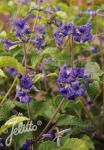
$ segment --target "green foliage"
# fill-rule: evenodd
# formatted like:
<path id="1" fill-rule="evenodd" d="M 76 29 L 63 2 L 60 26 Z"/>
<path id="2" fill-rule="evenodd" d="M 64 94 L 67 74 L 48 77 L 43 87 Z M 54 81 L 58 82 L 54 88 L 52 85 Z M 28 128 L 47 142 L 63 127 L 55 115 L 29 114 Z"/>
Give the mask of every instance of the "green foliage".
<path id="1" fill-rule="evenodd" d="M 19 73 L 24 74 L 24 69 L 21 63 L 18 62 L 15 58 L 8 56 L 2 56 L 4 57 L 0 57 L 0 67 L 14 67 Z"/>
<path id="2" fill-rule="evenodd" d="M 57 126 L 66 126 L 71 125 L 77 127 L 81 127 L 86 128 L 87 127 L 86 124 L 85 125 L 83 121 L 80 121 L 82 120 L 76 117 L 77 116 L 67 115 L 63 115 L 62 117 L 62 115 L 58 118 L 57 122 Z"/>
<path id="3" fill-rule="evenodd" d="M 7 102 L 0 106 L 0 121 L 4 121 L 5 120 L 6 121 L 10 116 L 12 109 L 16 106 L 11 102 L 13 101 L 7 101 Z"/>
<path id="4" fill-rule="evenodd" d="M 32 96 L 32 100 L 27 105 L 20 102 L 15 95 L 17 89 L 24 90 L 20 83 L 21 82 L 17 82 L 15 89 L 11 90 L 7 97 L 4 100 L 8 100 L 1 105 L 0 106 L 0 139 L 2 136 L 5 140 L 4 130 L 11 128 L 15 124 L 17 125 L 18 123 L 29 120 L 30 117 L 34 124 L 40 117 L 43 125 L 34 133 L 25 133 L 13 137 L 13 142 L 9 149 L 20 149 L 27 139 L 31 140 L 33 136 L 38 137 L 41 131 L 51 119 L 53 114 L 62 100 L 62 97 L 59 92 L 56 81 L 59 73 L 59 69 L 65 64 L 70 68 L 72 65 L 80 67 L 80 66 L 85 67 L 86 73 L 90 73 L 92 77 L 91 79 L 92 83 L 86 86 L 87 91 L 86 92 L 85 100 L 87 105 L 87 96 L 89 96 L 92 100 L 96 100 L 92 106 L 89 111 L 93 112 L 95 124 L 97 125 L 99 133 L 98 137 L 102 136 L 103 130 L 102 126 L 103 122 L 102 104 L 103 94 L 102 96 L 103 77 L 104 71 L 101 63 L 101 54 L 103 55 L 104 43 L 98 38 L 104 35 L 104 24 L 103 20 L 104 12 L 104 7 L 103 0 L 95 1 L 91 2 L 89 8 L 86 4 L 87 0 L 47 0 L 47 2 L 42 2 L 38 8 L 39 0 L 26 0 L 30 3 L 27 5 L 20 1 L 22 0 L 1 0 L 0 3 L 0 72 L 0 102 L 6 94 L 7 89 L 10 85 L 11 81 L 11 76 L 7 77 L 5 73 L 6 67 L 12 67 L 16 69 L 21 75 L 26 75 L 30 76 L 36 73 L 33 79 L 33 84 L 32 88 L 28 90 L 28 95 Z M 96 149 L 103 150 L 104 146 L 100 147 L 101 142 L 90 138 L 93 133 L 95 129 L 90 130 L 89 128 L 91 121 L 83 110 L 82 106 L 78 100 L 72 101 L 66 100 L 63 105 L 60 109 L 48 128 L 45 133 L 47 133 L 53 126 L 55 134 L 53 142 L 46 139 L 40 139 L 40 143 L 34 143 L 34 150 L 94 150 Z M 63 22 L 68 23 L 72 23 L 76 26 L 83 25 L 89 22 L 92 26 L 91 29 L 91 33 L 95 35 L 95 39 L 91 41 L 85 42 L 77 42 L 72 39 L 71 35 L 65 36 L 63 38 L 63 44 L 59 47 L 55 42 L 53 32 L 55 30 L 60 31 L 55 25 L 55 21 L 58 23 Z M 21 39 L 15 35 L 15 30 L 12 25 L 12 21 L 15 19 L 20 19 L 22 18 L 29 18 L 28 21 L 30 28 L 31 33 L 23 36 Z M 35 40 L 35 38 L 38 34 L 37 25 L 45 25 L 45 34 L 41 36 L 44 40 L 43 39 L 43 44 L 37 55 L 36 45 L 31 43 L 30 40 Z M 56 129 L 59 129 L 59 132 L 67 128 L 70 129 L 70 132 L 63 134 L 61 138 L 61 146 L 57 149 L 56 138 Z M 17 45 L 10 46 L 9 52 L 3 44 L 4 39 L 8 39 L 12 42 L 18 41 L 20 43 Z M 87 14 L 91 6 L 91 10 L 99 10 L 98 14 L 94 15 L 92 14 Z M 23 59 L 27 56 L 27 71 L 25 72 L 24 68 L 25 64 Z M 28 117 L 19 116 L 15 116 L 13 110 L 17 113 L 22 113 Z M 93 46 L 97 46 L 97 52 L 95 55 L 91 50 Z M 23 44 L 25 44 L 26 48 L 26 56 L 24 53 Z M 60 7 L 60 11 L 56 11 L 56 6 Z M 35 16 L 34 19 L 30 17 L 31 14 Z M 93 145 L 96 143 L 97 147 Z M 69 84 L 65 86 L 71 86 Z M 15 96 L 15 98 L 12 102 L 12 100 Z M 102 49 L 102 53 L 100 53 Z M 61 40 L 61 34 L 60 37 Z"/>
<path id="5" fill-rule="evenodd" d="M 66 137 L 62 139 L 64 140 L 62 141 L 63 143 L 62 148 L 61 146 L 60 150 L 66 149 L 64 150 L 94 150 L 94 147 L 91 147 L 89 142 L 89 146 L 88 143 L 85 141 L 87 140 L 75 138 L 70 138 Z M 92 141 L 91 144 L 92 146 Z"/>
<path id="6" fill-rule="evenodd" d="M 81 139 L 75 138 L 70 138 L 67 136 L 61 139 L 61 147 L 59 148 L 57 148 L 54 142 L 50 142 L 48 141 L 44 142 L 41 144 L 40 145 L 38 149 L 39 150 L 49 150 L 47 149 L 56 150 L 58 149 L 63 150 L 95 150 L 93 143 L 89 137 L 87 136 L 85 136 L 85 137 Z"/>
<path id="7" fill-rule="evenodd" d="M 39 145 L 39 146 L 38 150 L 50 150 L 48 149 L 52 150 L 56 150 L 56 146 L 54 142 L 47 141 L 43 143 Z"/>
<path id="8" fill-rule="evenodd" d="M 48 119 L 50 119 L 52 115 L 56 108 L 57 107 L 54 107 L 52 100 L 46 100 L 48 101 L 39 102 L 35 101 L 31 102 L 30 106 L 32 118 L 35 119 L 40 116 L 42 116 Z"/>
<path id="9" fill-rule="evenodd" d="M 95 62 L 88 62 L 85 66 L 86 71 L 92 75 L 92 78 L 98 81 L 100 81 L 100 77 L 102 76 L 103 72 L 100 68 L 98 64 Z"/>
<path id="10" fill-rule="evenodd" d="M 3 71 L 4 70 L 0 69 L 0 77 L 2 77 L 7 78 L 7 77 Z"/>
<path id="11" fill-rule="evenodd" d="M 87 85 L 87 90 L 89 95 L 92 99 L 96 99 L 99 95 L 101 91 L 100 90 L 100 78 L 103 74 L 103 72 L 100 68 L 98 64 L 95 62 L 88 62 L 85 66 L 86 72 L 90 73 L 92 76 L 92 78 L 94 82 L 88 86 Z"/>

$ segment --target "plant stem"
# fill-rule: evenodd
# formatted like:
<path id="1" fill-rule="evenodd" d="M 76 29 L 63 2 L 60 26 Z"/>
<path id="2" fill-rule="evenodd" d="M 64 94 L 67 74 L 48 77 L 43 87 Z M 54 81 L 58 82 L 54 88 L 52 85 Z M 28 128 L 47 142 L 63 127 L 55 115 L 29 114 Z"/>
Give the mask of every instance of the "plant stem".
<path id="1" fill-rule="evenodd" d="M 93 114 L 87 109 L 85 102 L 83 98 L 80 98 L 79 100 L 87 116 L 91 122 L 94 127 L 97 128 L 93 118 Z"/>
<path id="2" fill-rule="evenodd" d="M 70 39 L 70 44 L 69 42 L 70 46 L 70 62 L 72 68 L 74 64 L 74 56 L 73 43 L 73 36 L 71 34 Z"/>
<path id="3" fill-rule="evenodd" d="M 55 111 L 52 116 L 50 120 L 46 126 L 40 134 L 38 138 L 35 140 L 38 141 L 41 137 L 47 130 L 50 125 L 53 121 L 57 114 L 60 110 L 64 102 L 64 98 L 63 98 Z"/>
<path id="4" fill-rule="evenodd" d="M 27 52 L 25 43 L 23 43 L 24 55 L 24 61 L 25 69 L 25 73 L 27 73 Z"/>
<path id="5" fill-rule="evenodd" d="M 0 104 L 3 104 L 6 99 L 12 90 L 17 80 L 17 76 L 16 76 L 12 84 L 6 94 L 2 100 Z"/>
<path id="6" fill-rule="evenodd" d="M 27 104 L 27 110 L 28 116 L 32 121 L 30 111 L 29 102 Z"/>
<path id="7" fill-rule="evenodd" d="M 103 49 L 101 39 L 100 41 L 100 48 L 101 56 L 100 54 L 101 58 L 101 66 L 103 73 L 104 71 L 104 57 L 102 53 Z M 102 94 L 103 98 L 103 131 L 104 129 L 104 83 L 102 85 L 102 90 L 103 96 Z M 102 81 L 104 82 L 104 73 L 102 76 Z"/>

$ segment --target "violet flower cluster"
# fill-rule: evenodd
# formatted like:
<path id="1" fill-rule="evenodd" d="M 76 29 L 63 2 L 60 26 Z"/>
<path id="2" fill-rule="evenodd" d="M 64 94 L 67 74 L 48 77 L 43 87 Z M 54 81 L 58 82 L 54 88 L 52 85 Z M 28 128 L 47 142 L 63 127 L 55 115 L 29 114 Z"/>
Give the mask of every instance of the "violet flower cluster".
<path id="1" fill-rule="evenodd" d="M 57 46 L 61 46 L 63 44 L 63 40 L 65 36 L 66 37 L 70 35 L 74 36 L 73 37 L 73 40 L 79 42 L 83 42 L 83 43 L 87 41 L 90 42 L 92 39 L 93 41 L 93 35 L 91 33 L 91 26 L 90 24 L 86 24 L 81 26 L 76 27 L 74 24 L 70 23 L 62 23 L 64 22 L 58 23 L 55 21 L 54 23 L 58 28 L 58 30 L 55 30 L 53 31 L 55 42 L 57 45 Z"/>
<path id="2" fill-rule="evenodd" d="M 89 41 L 88 42 L 92 41 L 94 37 L 93 36 L 91 33 L 91 24 L 85 24 L 87 25 L 83 25 L 78 27 L 76 32 L 75 32 L 73 36 L 75 41 L 80 42 L 82 41 L 83 42 Z"/>
<path id="3" fill-rule="evenodd" d="M 28 21 L 28 19 L 26 18 L 22 18 L 24 19 L 19 20 L 21 19 L 16 19 L 13 21 L 13 25 L 15 29 L 15 35 L 21 39 L 24 35 L 31 33 L 30 32 Z"/>
<path id="4" fill-rule="evenodd" d="M 37 35 L 35 36 L 31 39 L 28 41 L 31 42 L 34 46 L 35 44 L 35 49 L 40 50 L 41 50 L 41 49 L 45 44 L 45 25 L 37 25 L 36 27 Z"/>
<path id="5" fill-rule="evenodd" d="M 71 34 L 74 34 L 75 32 L 75 28 L 74 24 L 70 23 L 61 23 L 63 22 L 59 23 L 57 23 L 56 20 L 54 24 L 58 27 L 58 30 L 54 30 L 53 32 L 54 34 L 54 38 L 57 45 L 59 46 L 63 44 L 63 38 Z"/>
<path id="6" fill-rule="evenodd" d="M 32 86 L 32 81 L 29 77 L 25 75 L 26 76 L 23 76 L 19 78 L 20 80 L 21 89 L 18 90 L 17 88 L 16 97 L 18 97 L 21 103 L 28 103 L 32 98 L 32 96 L 28 95 L 29 92 Z"/>
<path id="7" fill-rule="evenodd" d="M 80 96 L 82 97 L 86 96 L 86 89 L 85 85 L 88 84 L 92 83 L 89 78 L 91 78 L 91 76 L 88 72 L 87 74 L 84 68 L 77 67 L 73 68 L 68 68 L 65 64 L 65 66 L 61 68 L 58 79 L 57 78 L 57 83 L 59 90 L 59 91 L 63 97 L 70 100 L 74 100 L 78 97 Z"/>
<path id="8" fill-rule="evenodd" d="M 19 73 L 17 71 L 15 68 L 9 67 L 7 70 L 9 74 L 13 76 L 17 76 L 19 78 L 20 82 L 21 88 L 17 89 L 16 96 L 17 97 L 18 97 L 21 103 L 28 103 L 32 98 L 33 97 L 28 95 L 28 94 L 31 88 L 33 83 L 32 84 L 32 79 L 29 77 L 27 76 L 29 75 L 25 76 L 27 75 L 23 76 Z"/>

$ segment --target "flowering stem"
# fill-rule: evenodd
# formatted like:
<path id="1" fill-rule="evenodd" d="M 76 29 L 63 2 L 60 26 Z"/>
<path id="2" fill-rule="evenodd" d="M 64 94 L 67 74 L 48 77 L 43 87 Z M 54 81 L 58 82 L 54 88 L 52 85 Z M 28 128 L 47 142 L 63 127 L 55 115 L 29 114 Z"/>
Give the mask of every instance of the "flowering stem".
<path id="1" fill-rule="evenodd" d="M 70 63 L 73 68 L 74 59 L 74 55 L 73 44 L 73 36 L 71 34 L 70 38 L 71 37 L 70 41 L 69 45 L 70 43 Z"/>
<path id="2" fill-rule="evenodd" d="M 16 77 L 18 76 L 16 76 L 12 84 L 4 97 L 1 102 L 2 105 L 12 90 L 18 78 Z"/>
<path id="3" fill-rule="evenodd" d="M 27 73 L 27 54 L 26 47 L 25 43 L 23 43 L 24 55 L 24 59 L 25 69 L 25 73 Z"/>
<path id="4" fill-rule="evenodd" d="M 36 141 L 38 141 L 42 135 L 46 132 L 48 128 L 53 121 L 57 114 L 60 110 L 64 102 L 64 98 L 63 98 L 57 108 L 53 114 L 53 115 L 50 120 L 46 126 L 40 134 Z"/>
<path id="5" fill-rule="evenodd" d="M 87 109 L 85 102 L 83 98 L 80 98 L 79 100 L 88 118 L 91 122 L 94 127 L 97 128 L 93 118 L 93 114 Z"/>
<path id="6" fill-rule="evenodd" d="M 38 19 L 39 14 L 39 10 L 38 9 L 37 14 L 35 20 L 33 24 L 32 31 L 33 33 L 35 31 Z M 27 45 L 27 50 L 31 49 L 30 48 L 30 44 Z M 37 4 L 39 7 L 40 10 L 40 1 L 38 1 Z M 32 35 L 31 33 L 30 40 L 32 39 Z"/>

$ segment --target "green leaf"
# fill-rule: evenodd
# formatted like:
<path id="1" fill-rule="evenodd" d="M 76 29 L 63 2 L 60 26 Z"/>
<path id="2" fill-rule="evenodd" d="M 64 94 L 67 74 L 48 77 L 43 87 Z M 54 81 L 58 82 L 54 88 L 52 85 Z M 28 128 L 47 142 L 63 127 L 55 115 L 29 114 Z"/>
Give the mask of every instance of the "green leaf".
<path id="1" fill-rule="evenodd" d="M 96 100 L 98 96 L 99 96 L 101 92 L 101 88 L 100 87 L 99 82 L 96 81 L 94 82 L 93 83 L 86 86 L 87 91 L 89 96 L 91 96 L 89 97 L 93 99 L 91 100 Z"/>
<path id="2" fill-rule="evenodd" d="M 88 146 L 84 140 L 83 139 L 73 138 L 64 137 L 62 141 L 62 148 L 61 146 L 60 150 L 90 150 Z"/>
<path id="3" fill-rule="evenodd" d="M 38 150 L 56 150 L 57 149 L 55 143 L 51 141 L 52 142 L 48 141 L 45 141 L 47 142 L 43 142 L 43 143 L 39 145 Z"/>
<path id="4" fill-rule="evenodd" d="M 58 76 L 57 73 L 51 73 L 46 76 L 48 77 L 57 77 Z"/>
<path id="5" fill-rule="evenodd" d="M 94 144 L 89 136 L 85 135 L 81 138 L 86 142 L 87 147 L 88 146 L 90 150 L 95 150 L 95 148 Z"/>
<path id="6" fill-rule="evenodd" d="M 81 121 L 82 120 L 76 117 L 77 116 L 67 115 L 62 115 L 64 116 L 60 116 L 56 123 L 58 127 L 59 126 L 66 126 L 70 125 L 79 127 L 83 127 L 86 128 L 86 125 Z"/>
<path id="7" fill-rule="evenodd" d="M 52 100 L 46 100 L 48 101 L 39 102 L 35 101 L 31 101 L 30 106 L 32 118 L 35 119 L 40 116 L 42 116 L 46 118 L 46 119 L 50 119 L 52 115 L 56 108 L 53 104 Z M 56 118 L 58 115 L 57 113 L 57 115 Z"/>
<path id="8" fill-rule="evenodd" d="M 39 55 L 33 56 L 32 63 L 32 67 L 36 67 L 43 59 L 44 57 L 48 57 L 49 56 L 56 59 L 60 54 L 60 52 L 57 48 L 53 47 L 49 47 L 51 48 L 47 48 Z"/>
<path id="9" fill-rule="evenodd" d="M 15 58 L 8 56 L 2 56 L 4 57 L 0 57 L 0 67 L 6 67 L 11 66 L 9 67 L 14 67 L 19 73 L 24 74 L 24 69 L 21 63 L 18 62 Z"/>
<path id="10" fill-rule="evenodd" d="M 100 80 L 99 77 L 102 76 L 103 72 L 100 68 L 98 64 L 95 62 L 88 62 L 85 66 L 85 68 L 88 74 L 89 72 L 91 74 L 93 79 L 95 79 L 99 81 Z"/>
<path id="11" fill-rule="evenodd" d="M 91 98 L 96 100 L 96 99 L 99 95 L 101 92 L 99 82 L 100 84 L 100 76 L 102 76 L 103 72 L 100 68 L 100 66 L 95 62 L 88 62 L 85 66 L 86 72 L 91 74 L 92 75 L 92 79 L 94 79 L 93 83 L 86 86 L 87 90 L 88 93 Z"/>
<path id="12" fill-rule="evenodd" d="M 16 143 L 17 147 L 17 149 L 20 149 L 23 145 L 23 143 L 24 145 L 27 139 L 30 140 L 32 139 L 32 132 L 27 132 L 29 133 L 24 133 L 14 136 L 14 139 Z"/>
<path id="13" fill-rule="evenodd" d="M 4 70 L 0 69 L 0 77 L 2 77 L 7 78 L 7 77 L 3 71 Z"/>
<path id="14" fill-rule="evenodd" d="M 56 11 L 56 15 L 60 17 L 60 18 L 67 19 L 68 17 L 66 13 L 67 12 L 62 11 L 58 11 L 57 13 Z"/>
<path id="15" fill-rule="evenodd" d="M 41 79 L 42 79 L 43 76 L 42 73 L 38 73 L 40 74 L 36 74 L 34 79 L 34 83 L 35 83 Z"/>
<path id="16" fill-rule="evenodd" d="M 1 126 L 0 131 L 0 135 L 7 129 L 13 126 L 14 125 L 24 121 L 28 121 L 29 119 L 27 117 L 21 116 L 13 116 L 12 118 L 8 120 L 5 124 Z"/>
<path id="17" fill-rule="evenodd" d="M 0 106 L 0 121 L 2 121 L 6 120 L 10 117 L 11 111 L 15 106 L 12 101 L 8 101 L 5 103 L 1 105 L 3 106 Z"/>

